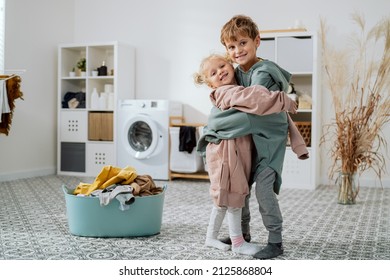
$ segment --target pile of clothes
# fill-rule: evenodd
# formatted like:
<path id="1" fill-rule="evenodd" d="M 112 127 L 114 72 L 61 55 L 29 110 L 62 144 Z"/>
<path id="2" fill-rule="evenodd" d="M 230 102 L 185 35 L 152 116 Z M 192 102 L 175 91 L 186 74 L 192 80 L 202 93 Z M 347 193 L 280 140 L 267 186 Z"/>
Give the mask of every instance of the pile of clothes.
<path id="1" fill-rule="evenodd" d="M 106 206 L 114 199 L 118 200 L 120 204 L 119 209 L 123 211 L 128 210 L 130 205 L 134 202 L 136 196 L 146 196 L 159 194 L 163 191 L 163 187 L 157 187 L 150 175 L 138 175 L 133 167 L 126 166 L 125 168 L 121 168 L 112 166 L 105 166 L 95 179 L 93 183 L 80 183 L 73 192 L 74 195 L 85 196 L 98 197 L 100 201 L 100 206 Z"/>

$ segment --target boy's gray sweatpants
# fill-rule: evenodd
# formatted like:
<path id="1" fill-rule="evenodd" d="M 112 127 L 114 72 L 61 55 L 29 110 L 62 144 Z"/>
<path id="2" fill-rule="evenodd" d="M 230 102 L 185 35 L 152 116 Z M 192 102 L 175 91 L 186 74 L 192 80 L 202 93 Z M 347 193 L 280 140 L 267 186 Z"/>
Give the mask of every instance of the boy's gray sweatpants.
<path id="1" fill-rule="evenodd" d="M 257 176 L 256 181 L 255 193 L 259 206 L 259 210 L 262 217 L 263 223 L 269 233 L 268 242 L 273 243 L 282 243 L 282 225 L 283 221 L 280 209 L 278 200 L 273 190 L 276 175 L 274 170 L 268 167 Z M 245 205 L 242 211 L 242 231 L 244 234 L 250 232 L 250 215 L 249 204 L 250 192 L 245 200 Z"/>

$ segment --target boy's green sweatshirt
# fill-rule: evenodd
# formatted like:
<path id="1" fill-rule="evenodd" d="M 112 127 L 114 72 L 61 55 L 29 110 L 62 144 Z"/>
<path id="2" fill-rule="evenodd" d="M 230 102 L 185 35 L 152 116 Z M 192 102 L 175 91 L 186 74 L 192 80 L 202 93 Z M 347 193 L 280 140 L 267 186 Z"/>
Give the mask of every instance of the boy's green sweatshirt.
<path id="1" fill-rule="evenodd" d="M 261 60 L 256 63 L 245 73 L 240 66 L 236 67 L 235 72 L 237 81 L 239 85 L 246 87 L 254 85 L 261 85 L 265 87 L 271 91 L 282 91 L 287 92 L 290 79 L 291 79 L 291 74 L 272 61 L 266 60 Z"/>

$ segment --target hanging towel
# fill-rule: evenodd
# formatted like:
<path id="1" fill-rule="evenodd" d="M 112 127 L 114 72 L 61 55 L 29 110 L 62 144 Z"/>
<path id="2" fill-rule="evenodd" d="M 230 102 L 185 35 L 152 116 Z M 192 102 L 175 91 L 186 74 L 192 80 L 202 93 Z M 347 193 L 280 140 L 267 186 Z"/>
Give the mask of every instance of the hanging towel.
<path id="1" fill-rule="evenodd" d="M 191 154 L 193 150 L 196 146 L 196 127 L 188 126 L 182 126 L 180 127 L 179 136 L 179 151 L 181 152 L 186 151 Z"/>
<path id="2" fill-rule="evenodd" d="M 10 113 L 10 109 L 8 101 L 7 91 L 6 86 L 6 81 L 4 80 L 0 80 L 0 115 L 2 115 L 4 113 Z M 1 123 L 1 118 L 0 121 Z"/>
<path id="3" fill-rule="evenodd" d="M 0 133 L 8 135 L 11 127 L 14 108 L 15 108 L 15 100 L 19 98 L 23 100 L 23 94 L 20 90 L 21 77 L 14 75 L 9 76 L 5 75 L 0 75 L 0 78 L 4 84 L 0 85 L 4 96 L 0 97 L 3 102 L 7 96 L 7 104 L 2 104 L 0 109 L 6 108 L 7 112 L 9 107 L 9 112 L 7 113 L 3 111 L 0 115 L 1 120 L 0 123 Z"/>

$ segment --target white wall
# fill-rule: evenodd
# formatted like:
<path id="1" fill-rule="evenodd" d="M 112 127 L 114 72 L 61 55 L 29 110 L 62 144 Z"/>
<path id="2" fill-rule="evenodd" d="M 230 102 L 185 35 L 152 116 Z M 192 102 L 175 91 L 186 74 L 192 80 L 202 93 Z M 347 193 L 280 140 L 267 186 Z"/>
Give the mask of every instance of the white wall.
<path id="1" fill-rule="evenodd" d="M 60 42 L 73 40 L 74 26 L 74 1 L 52 0 L 6 0 L 6 25 L 5 30 L 6 34 L 5 53 L 5 69 L 26 69 L 25 73 L 20 73 L 22 80 L 21 88 L 24 95 L 24 100 L 17 99 L 11 129 L 9 135 L 0 134 L 0 181 L 17 178 L 28 177 L 45 174 L 52 174 L 56 172 L 57 86 L 57 46 Z"/>
<path id="2" fill-rule="evenodd" d="M 309 31 L 318 31 L 320 16 L 327 20 L 335 37 L 350 33 L 353 27 L 350 16 L 353 11 L 363 12 L 369 27 L 383 16 L 389 16 L 390 1 L 386 0 L 362 0 L 353 0 L 343 1 L 335 0 L 321 1 L 317 0 L 273 1 L 249 0 L 244 1 L 230 0 L 199 0 L 195 1 L 169 0 L 162 1 L 156 0 L 131 1 L 125 0 L 79 0 L 69 3 L 69 1 L 34 1 L 33 7 L 28 0 L 12 0 L 14 8 L 10 12 L 16 15 L 31 15 L 31 10 L 37 14 L 36 19 L 28 28 L 29 36 L 35 36 L 42 39 L 36 41 L 44 48 L 49 48 L 51 52 L 55 52 L 55 46 L 68 40 L 76 42 L 106 41 L 117 40 L 136 46 L 136 98 L 167 98 L 184 102 L 186 120 L 190 122 L 205 122 L 210 108 L 207 88 L 194 86 L 191 75 L 198 69 L 199 61 L 212 51 L 224 51 L 219 41 L 220 27 L 235 14 L 245 14 L 252 17 L 259 25 L 261 29 L 284 29 L 293 25 L 296 19 L 300 19 Z M 45 100 L 46 104 L 44 111 L 37 111 L 36 108 L 42 100 L 34 99 L 36 103 L 32 108 L 26 101 L 19 102 L 12 134 L 7 140 L 0 138 L 0 175 L 9 172 L 32 169 L 55 168 L 55 141 L 47 139 L 55 136 L 55 99 Z M 25 36 L 22 32 L 17 38 L 6 37 L 12 42 L 7 42 L 8 46 L 19 47 L 31 69 L 25 74 L 26 78 L 32 75 L 30 84 L 43 76 L 35 70 L 43 60 L 17 44 L 17 40 L 25 40 Z M 40 125 L 40 133 L 35 136 L 28 148 L 24 148 L 22 153 L 17 146 L 11 145 L 12 141 L 21 142 L 26 127 L 32 126 L 30 120 L 22 114 L 30 114 L 33 119 L 46 119 L 46 125 Z M 39 92 L 46 91 L 48 86 L 55 95 L 55 74 L 49 74 L 51 81 L 45 74 L 56 71 L 54 58 L 50 67 L 44 70 L 46 82 L 29 85 L 27 79 L 23 88 Z M 328 108 L 332 105 L 330 99 L 323 95 L 322 102 L 323 120 L 327 121 L 332 117 Z M 323 153 L 322 182 L 327 183 L 326 172 L 330 162 Z M 16 154 L 16 158 L 11 166 L 3 161 L 3 153 L 9 156 Z M 51 25 L 50 36 L 41 35 L 41 25 Z M 374 174 L 366 173 L 364 179 L 368 184 L 375 185 Z M 62 18 L 55 21 L 47 18 L 46 4 L 53 10 L 53 18 Z M 45 154 L 30 151 L 34 145 L 46 150 Z M 389 171 L 383 177 L 385 184 L 389 185 Z M 66 27 L 74 19 L 75 29 Z M 7 67 L 28 67 L 15 64 Z M 3 149 L 3 141 L 7 141 L 8 145 Z M 384 133 L 390 134 L 388 125 Z M 36 155 L 41 155 L 42 159 L 38 159 Z M 66 10 L 61 14 L 61 8 Z M 44 52 L 40 49 L 34 51 Z"/>

